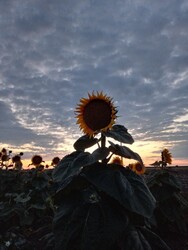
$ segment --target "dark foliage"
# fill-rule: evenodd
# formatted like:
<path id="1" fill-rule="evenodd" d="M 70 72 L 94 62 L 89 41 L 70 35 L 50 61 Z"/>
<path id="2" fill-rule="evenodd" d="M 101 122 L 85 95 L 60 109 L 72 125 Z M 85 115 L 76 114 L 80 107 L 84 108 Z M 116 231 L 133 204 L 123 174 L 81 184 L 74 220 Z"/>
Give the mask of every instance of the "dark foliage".
<path id="1" fill-rule="evenodd" d="M 0 170 L 0 249 L 47 249 L 53 249 L 54 241 L 54 237 L 52 231 L 52 221 L 54 214 L 54 210 L 51 197 L 56 190 L 52 188 L 51 173 L 49 174 L 33 169 L 34 170 L 22 171 L 11 171 Z"/>
<path id="2" fill-rule="evenodd" d="M 103 249 L 116 250 L 141 250 L 167 250 L 171 249 L 166 244 L 156 233 L 152 231 L 148 222 L 152 215 L 155 208 L 155 199 L 149 190 L 143 178 L 139 176 L 130 170 L 126 169 L 119 165 L 113 164 L 105 164 L 97 162 L 88 165 L 88 155 L 83 154 L 83 152 L 74 152 L 63 159 L 53 173 L 53 180 L 58 183 L 59 187 L 55 196 L 55 204 L 56 208 L 53 224 L 53 229 L 55 240 L 55 249 L 58 250 L 62 249 L 67 250 L 86 250 L 90 249 L 97 250 Z"/>
<path id="3" fill-rule="evenodd" d="M 188 210 L 188 202 L 187 197 L 183 196 L 181 184 L 179 180 L 171 170 L 163 170 L 154 170 L 149 172 L 146 176 L 146 181 L 149 188 L 152 193 L 157 201 L 156 206 L 152 219 L 152 224 L 153 230 L 155 230 L 159 235 L 167 240 L 172 249 L 181 249 L 183 250 L 188 249 L 188 216 L 187 218 Z"/>

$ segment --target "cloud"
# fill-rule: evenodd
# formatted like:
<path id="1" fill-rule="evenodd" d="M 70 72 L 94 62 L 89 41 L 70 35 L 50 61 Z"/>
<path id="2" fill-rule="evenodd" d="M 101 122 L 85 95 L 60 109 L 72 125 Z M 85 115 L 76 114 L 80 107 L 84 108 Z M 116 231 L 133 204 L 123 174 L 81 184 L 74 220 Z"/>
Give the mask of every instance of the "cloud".
<path id="1" fill-rule="evenodd" d="M 144 142 L 158 141 L 169 146 L 176 155 L 187 159 L 183 138 L 187 140 L 187 124 L 175 122 L 178 117 L 186 115 L 187 111 L 188 47 L 188 32 L 187 27 L 188 15 L 188 6 L 186 1 L 170 0 L 163 2 L 133 1 L 87 1 L 39 1 L 33 0 L 29 2 L 21 0 L 16 1 L 2 0 L 0 4 L 0 13 L 1 17 L 0 26 L 1 31 L 0 45 L 1 53 L 0 86 L 0 96 L 1 110 L 0 136 L 2 142 L 13 143 L 19 145 L 30 142 L 34 142 L 33 149 L 38 145 L 51 152 L 57 147 L 62 148 L 67 144 L 71 149 L 71 141 L 78 137 L 80 132 L 76 125 L 74 110 L 81 97 L 86 97 L 88 92 L 95 90 L 102 91 L 113 97 L 114 102 L 118 107 L 120 117 L 117 122 L 126 126 L 134 135 L 135 139 Z M 8 127 L 4 127 L 6 119 Z"/>
<path id="2" fill-rule="evenodd" d="M 18 121 L 14 116 L 10 109 L 4 102 L 0 102 L 1 115 L 0 118 L 1 143 L 8 143 L 12 144 L 16 143 L 19 146 L 25 143 L 32 142 L 30 141 L 36 140 L 36 136 L 32 131 L 21 126 Z"/>

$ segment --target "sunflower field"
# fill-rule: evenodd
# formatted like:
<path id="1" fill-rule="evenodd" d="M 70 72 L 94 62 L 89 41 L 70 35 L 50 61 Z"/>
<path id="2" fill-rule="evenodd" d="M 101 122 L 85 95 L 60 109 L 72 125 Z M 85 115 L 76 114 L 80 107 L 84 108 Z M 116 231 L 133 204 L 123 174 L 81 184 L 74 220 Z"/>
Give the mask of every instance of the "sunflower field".
<path id="1" fill-rule="evenodd" d="M 36 167 L 30 170 L 10 170 L 0 169 L 0 249 L 18 249 L 75 250 L 188 250 L 188 202 L 183 193 L 180 181 L 172 172 L 164 168 L 147 171 L 140 155 L 124 145 L 134 143 L 134 139 L 125 127 L 116 123 L 117 115 L 117 109 L 114 105 L 112 99 L 101 92 L 88 94 L 88 98 L 82 98 L 76 109 L 77 123 L 84 134 L 74 144 L 74 151 L 61 159 L 53 169 L 44 169 L 38 166 L 42 161 L 41 157 L 36 156 Z M 131 159 L 135 162 L 127 166 L 123 165 L 123 159 Z M 95 146 L 94 152 L 89 153 L 87 149 Z"/>

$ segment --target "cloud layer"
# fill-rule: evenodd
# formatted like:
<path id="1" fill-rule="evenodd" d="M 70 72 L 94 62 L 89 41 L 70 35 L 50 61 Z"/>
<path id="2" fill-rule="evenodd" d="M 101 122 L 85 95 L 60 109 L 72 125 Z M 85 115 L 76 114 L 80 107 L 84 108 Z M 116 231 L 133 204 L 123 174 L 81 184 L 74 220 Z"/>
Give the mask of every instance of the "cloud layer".
<path id="1" fill-rule="evenodd" d="M 117 122 L 126 126 L 132 134 L 136 141 L 145 145 L 151 144 L 149 155 L 157 156 L 163 146 L 168 147 L 176 159 L 188 159 L 187 151 L 188 137 L 188 109 L 187 102 L 188 90 L 187 86 L 188 74 L 188 6 L 187 1 L 171 0 L 150 2 L 146 0 L 132 2 L 128 0 L 106 1 L 92 0 L 88 1 L 78 0 L 63 1 L 57 0 L 30 1 L 16 0 L 1 0 L 0 5 L 0 28 L 1 32 L 0 41 L 1 59 L 0 76 L 0 144 L 12 147 L 27 148 L 26 152 L 30 157 L 33 152 L 46 153 L 51 155 L 68 153 L 71 149 L 73 142 L 81 135 L 75 119 L 74 110 L 81 97 L 87 97 L 87 92 L 102 91 L 112 97 L 119 110 L 120 117 Z M 152 142 L 158 142 L 159 148 L 152 147 Z M 29 148 L 23 145 L 31 145 Z"/>

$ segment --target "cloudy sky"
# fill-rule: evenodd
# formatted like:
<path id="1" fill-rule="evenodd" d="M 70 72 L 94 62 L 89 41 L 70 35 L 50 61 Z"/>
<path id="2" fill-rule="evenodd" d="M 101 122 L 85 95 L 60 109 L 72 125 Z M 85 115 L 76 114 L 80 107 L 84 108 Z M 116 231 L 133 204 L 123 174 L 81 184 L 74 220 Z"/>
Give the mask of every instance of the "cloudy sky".
<path id="1" fill-rule="evenodd" d="M 46 160 L 56 156 L 62 157 L 73 151 L 73 143 L 82 135 L 76 122 L 74 111 L 81 97 L 87 97 L 87 92 L 102 91 L 113 99 L 114 103 L 118 108 L 119 117 L 116 123 L 125 126 L 135 139 L 135 143 L 129 147 L 141 155 L 146 165 L 160 159 L 160 152 L 165 147 L 169 149 L 172 154 L 174 164 L 184 165 L 188 164 L 188 30 L 188 2 L 184 0 L 168 0 L 160 1 L 138 0 L 52 0 L 0 0 L 0 148 L 5 147 L 13 151 L 13 153 L 24 152 L 23 159 L 30 158 L 35 154 L 41 154 Z"/>

